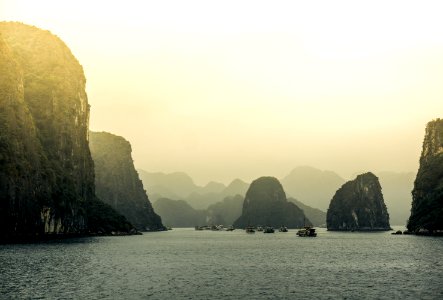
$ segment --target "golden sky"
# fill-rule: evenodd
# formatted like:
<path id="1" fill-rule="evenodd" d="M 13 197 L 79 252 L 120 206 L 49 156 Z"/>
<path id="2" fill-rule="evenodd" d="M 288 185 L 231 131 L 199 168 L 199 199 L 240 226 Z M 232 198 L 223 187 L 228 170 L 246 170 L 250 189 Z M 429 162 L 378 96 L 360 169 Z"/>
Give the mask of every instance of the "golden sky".
<path id="1" fill-rule="evenodd" d="M 151 171 L 186 171 L 201 185 L 210 180 L 226 182 L 238 177 L 248 181 L 263 175 L 283 176 L 300 164 L 336 171 L 345 178 L 362 171 L 416 171 L 426 122 L 443 115 L 443 1 L 150 1 L 38 1 L 0 0 L 0 19 L 20 21 L 49 30 L 64 40 L 84 67 L 91 110 L 91 130 L 106 131 L 123 136 L 131 142 L 136 167 Z"/>

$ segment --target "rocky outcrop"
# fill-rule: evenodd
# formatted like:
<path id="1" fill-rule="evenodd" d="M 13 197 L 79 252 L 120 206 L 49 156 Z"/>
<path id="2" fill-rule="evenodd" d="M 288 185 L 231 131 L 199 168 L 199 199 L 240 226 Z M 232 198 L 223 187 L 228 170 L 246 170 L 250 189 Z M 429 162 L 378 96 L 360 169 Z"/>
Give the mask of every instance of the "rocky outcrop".
<path id="1" fill-rule="evenodd" d="M 85 79 L 82 68 L 69 49 L 59 38 L 46 31 L 19 23 L 11 22 L 0 22 L 0 209 L 1 239 L 42 236 L 49 234 L 69 234 L 86 233 L 92 230 L 88 225 L 88 218 L 92 217 L 98 222 L 104 219 L 100 215 L 91 215 L 88 207 L 97 206 L 96 212 L 101 212 L 105 207 L 97 202 L 94 190 L 94 172 L 88 144 L 89 105 L 85 91 Z M 127 230 L 132 226 L 116 214 L 112 224 L 102 224 L 111 230 Z M 111 212 L 106 218 L 113 217 Z"/>
<path id="2" fill-rule="evenodd" d="M 151 231 L 164 230 L 161 219 L 154 211 L 142 183 L 136 170 L 135 170 L 131 154 L 132 151 L 130 143 L 122 137 L 104 132 L 90 132 L 90 147 L 95 166 L 95 173 L 96 195 L 103 201 L 111 206 L 117 211 L 126 217 L 138 230 L 145 231 Z"/>
<path id="3" fill-rule="evenodd" d="M 289 228 L 298 228 L 307 225 L 311 225 L 310 221 L 306 218 L 302 210 L 292 203 L 287 201 L 285 192 L 279 181 L 273 177 L 260 177 L 252 182 L 246 194 L 245 199 L 243 204 L 242 215 L 235 221 L 234 226 L 238 228 L 243 228 L 249 225 L 257 225 L 278 227 L 283 225 Z"/>
<path id="4" fill-rule="evenodd" d="M 335 194 L 330 203 L 327 213 L 327 226 L 328 230 L 359 231 L 376 231 L 391 230 L 389 222 L 389 215 L 383 197 L 380 184 L 377 177 L 373 174 L 369 172 L 358 176 L 355 180 L 346 182 Z"/>
<path id="5" fill-rule="evenodd" d="M 412 192 L 413 199 L 412 203 L 411 214 L 407 226 L 409 231 L 414 232 L 427 232 L 431 233 L 443 230 L 443 119 L 437 119 L 427 124 L 423 147 L 420 159 L 420 166 L 414 184 L 414 188 Z"/>

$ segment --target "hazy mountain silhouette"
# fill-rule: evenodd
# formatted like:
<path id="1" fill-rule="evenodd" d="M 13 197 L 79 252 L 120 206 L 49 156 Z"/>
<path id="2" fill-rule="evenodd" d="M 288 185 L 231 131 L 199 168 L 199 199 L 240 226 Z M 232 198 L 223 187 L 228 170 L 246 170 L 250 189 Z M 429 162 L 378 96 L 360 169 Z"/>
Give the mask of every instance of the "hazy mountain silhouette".
<path id="1" fill-rule="evenodd" d="M 223 199 L 221 194 L 219 193 L 206 193 L 202 194 L 198 192 L 194 192 L 184 199 L 191 205 L 191 206 L 197 209 L 204 209 L 208 208 L 209 205 L 216 203 L 222 200 Z"/>
<path id="2" fill-rule="evenodd" d="M 250 185 L 239 179 L 235 179 L 226 187 L 223 185 L 224 188 L 218 192 L 211 192 L 205 193 L 206 187 L 198 189 L 187 197 L 185 199 L 189 204 L 195 208 L 200 209 L 204 209 L 209 208 L 210 205 L 217 203 L 221 201 L 227 197 L 238 195 L 244 196 L 249 186 Z M 218 184 L 220 188 L 222 184 Z"/>
<path id="3" fill-rule="evenodd" d="M 176 200 L 184 200 L 195 209 L 205 209 L 229 196 L 240 195 L 245 196 L 249 184 L 239 179 L 234 179 L 226 188 L 222 183 L 212 182 L 203 187 L 196 185 L 190 176 L 182 172 L 169 174 L 159 173 L 150 173 L 139 169 L 140 176 L 149 195 L 153 202 L 163 197 Z M 321 221 L 320 212 L 325 213 L 334 194 L 346 181 L 333 171 L 325 171 L 307 166 L 300 166 L 293 169 L 281 182 L 289 198 L 294 198 L 308 207 L 319 210 L 318 219 L 312 216 L 308 216 L 309 210 L 306 214 L 313 224 L 326 224 Z M 410 213 L 412 198 L 411 194 L 415 174 L 411 172 L 407 173 L 385 172 L 375 173 L 379 178 L 386 205 L 390 215 L 390 222 L 394 225 L 404 225 Z"/>
<path id="4" fill-rule="evenodd" d="M 232 225 L 235 220 L 239 218 L 242 212 L 244 197 L 238 194 L 234 196 L 229 196 L 225 198 L 221 201 L 214 204 L 210 205 L 206 211 L 208 224 L 215 224 Z"/>
<path id="5" fill-rule="evenodd" d="M 199 193 L 203 194 L 219 193 L 225 189 L 226 187 L 224 184 L 217 182 L 212 181 L 208 183 L 208 184 L 201 188 L 198 188 Z"/>
<path id="6" fill-rule="evenodd" d="M 154 209 L 162 218 L 164 225 L 175 227 L 193 227 L 199 225 L 219 225 L 221 224 L 226 226 L 231 225 L 241 214 L 244 198 L 240 195 L 227 197 L 221 201 L 211 205 L 208 209 L 204 210 L 200 209 L 195 209 L 189 205 L 185 200 L 173 200 L 166 198 L 161 198 L 155 201 L 153 204 Z"/>
<path id="7" fill-rule="evenodd" d="M 405 225 L 409 217 L 411 209 L 412 197 L 411 191 L 412 191 L 414 185 L 415 173 L 411 172 L 406 173 L 386 172 L 375 173 L 379 178 L 380 183 L 382 187 L 382 191 L 390 217 L 390 225 Z"/>
<path id="8" fill-rule="evenodd" d="M 179 227 L 193 227 L 197 225 L 206 225 L 206 211 L 202 210 L 197 210 L 191 207 L 189 204 L 182 200 L 173 200 L 166 198 L 162 198 L 157 200 L 153 203 L 153 207 L 156 212 L 161 216 L 163 222 L 166 226 Z"/>
<path id="9" fill-rule="evenodd" d="M 321 209 L 313 208 L 293 198 L 289 198 L 286 200 L 293 203 L 301 209 L 302 209 L 305 215 L 311 222 L 313 226 L 326 226 L 326 212 L 319 210 Z"/>
<path id="10" fill-rule="evenodd" d="M 194 182 L 192 178 L 188 175 L 186 173 L 180 172 L 169 173 L 169 174 L 159 172 L 155 173 L 152 173 L 139 169 L 138 172 L 143 183 L 145 187 L 149 194 L 159 194 L 165 197 L 169 197 L 169 195 L 180 198 L 184 198 L 199 188 Z"/>
<path id="11" fill-rule="evenodd" d="M 299 199 L 308 205 L 325 211 L 328 208 L 330 200 L 338 188 L 345 183 L 345 180 L 333 171 L 324 171 L 308 166 L 299 166 L 292 170 L 290 174 L 283 178 L 281 182 L 287 194 L 294 198 Z"/>
<path id="12" fill-rule="evenodd" d="M 249 187 L 249 184 L 239 179 L 234 179 L 222 192 L 223 198 L 227 196 L 240 195 L 244 196 L 246 193 Z"/>
<path id="13" fill-rule="evenodd" d="M 193 180 L 188 174 L 181 172 L 177 172 L 168 174 L 162 173 L 152 173 L 139 169 L 138 171 L 145 187 L 152 201 L 155 201 L 161 198 L 165 198 L 177 200 L 184 200 L 195 209 L 206 209 L 211 205 L 221 201 L 225 198 L 229 196 L 241 195 L 244 196 L 249 186 L 250 185 L 239 179 L 235 179 L 227 186 L 218 182 L 212 181 L 202 187 L 195 184 Z"/>

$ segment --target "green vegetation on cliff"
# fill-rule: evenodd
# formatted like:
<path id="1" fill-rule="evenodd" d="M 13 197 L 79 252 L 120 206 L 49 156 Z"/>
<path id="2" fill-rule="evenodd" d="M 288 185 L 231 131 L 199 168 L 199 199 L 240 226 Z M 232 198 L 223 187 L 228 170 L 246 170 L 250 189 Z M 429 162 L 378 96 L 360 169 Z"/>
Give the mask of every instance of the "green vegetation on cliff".
<path id="1" fill-rule="evenodd" d="M 82 68 L 69 49 L 60 39 L 49 32 L 35 27 L 13 22 L 0 22 L 0 216 L 2 228 L 0 235 L 4 238 L 23 238 L 49 234 L 74 234 L 91 232 L 87 221 L 94 217 L 87 210 L 88 203 L 96 203 L 94 187 L 94 172 L 87 139 L 89 115 L 89 107 L 85 90 L 85 79 Z M 105 226 L 113 231 L 126 230 L 128 223 L 121 218 L 113 220 L 113 225 Z"/>
<path id="2" fill-rule="evenodd" d="M 123 138 L 106 132 L 90 132 L 90 147 L 95 166 L 95 175 L 96 193 L 99 198 L 123 215 L 139 230 L 164 230 L 161 219 L 154 211 L 142 183 L 134 166 L 131 154 L 132 151 L 130 143 Z"/>
<path id="3" fill-rule="evenodd" d="M 420 159 L 420 166 L 414 184 L 414 188 L 412 192 L 413 197 L 411 213 L 407 226 L 409 230 L 414 232 L 423 229 L 432 232 L 438 230 L 443 230 L 443 119 L 437 119 L 427 124 L 422 153 Z"/>

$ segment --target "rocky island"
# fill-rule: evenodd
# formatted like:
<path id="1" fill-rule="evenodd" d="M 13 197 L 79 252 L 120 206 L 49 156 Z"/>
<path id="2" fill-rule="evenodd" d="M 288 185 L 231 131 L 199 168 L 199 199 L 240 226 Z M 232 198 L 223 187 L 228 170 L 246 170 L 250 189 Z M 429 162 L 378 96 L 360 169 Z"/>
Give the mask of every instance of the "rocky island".
<path id="1" fill-rule="evenodd" d="M 355 180 L 346 182 L 335 194 L 331 200 L 327 214 L 327 230 L 346 231 L 386 231 L 391 230 L 389 222 L 389 215 L 383 197 L 380 184 L 378 178 L 372 173 L 368 172 L 357 176 Z"/>
<path id="2" fill-rule="evenodd" d="M 437 119 L 427 124 L 420 161 L 420 166 L 414 184 L 414 188 L 412 192 L 413 199 L 412 203 L 411 214 L 407 226 L 408 230 L 415 233 L 426 233 L 433 234 L 443 232 L 443 119 Z"/>
<path id="3" fill-rule="evenodd" d="M 242 214 L 234 223 L 234 227 L 239 228 L 244 228 L 249 225 L 257 225 L 277 227 L 284 226 L 291 228 L 299 228 L 305 225 L 313 225 L 305 216 L 302 210 L 293 203 L 287 201 L 285 192 L 279 181 L 273 177 L 260 177 L 252 182 L 246 193 L 245 198 L 243 203 Z"/>
<path id="4" fill-rule="evenodd" d="M 95 166 L 95 177 L 96 193 L 99 198 L 124 216 L 140 231 L 152 231 L 165 230 L 160 217 L 155 213 L 137 172 L 134 166 L 131 154 L 132 150 L 130 143 L 122 137 L 105 132 L 90 132 L 90 147 L 91 153 Z"/>

